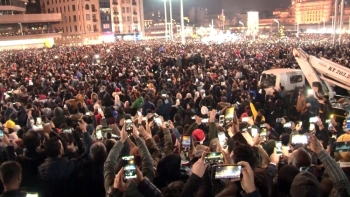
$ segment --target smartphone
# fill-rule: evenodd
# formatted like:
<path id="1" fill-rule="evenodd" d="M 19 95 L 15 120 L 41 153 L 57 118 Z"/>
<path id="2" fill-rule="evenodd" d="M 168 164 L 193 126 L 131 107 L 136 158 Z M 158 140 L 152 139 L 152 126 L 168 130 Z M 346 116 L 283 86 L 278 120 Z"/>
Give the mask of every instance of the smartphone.
<path id="1" fill-rule="evenodd" d="M 37 117 L 36 120 L 36 124 L 39 125 L 43 122 L 42 121 L 41 117 Z"/>
<path id="2" fill-rule="evenodd" d="M 220 115 L 219 118 L 219 124 L 220 126 L 224 126 L 225 115 L 224 117 L 224 115 Z"/>
<path id="3" fill-rule="evenodd" d="M 266 128 L 262 128 L 260 131 L 260 137 L 261 137 L 263 141 L 267 141 L 267 132 Z"/>
<path id="4" fill-rule="evenodd" d="M 132 133 L 132 128 L 133 130 L 132 125 L 132 120 L 130 119 L 126 119 L 125 122 L 126 126 L 125 124 L 125 130 L 130 133 L 131 131 Z"/>
<path id="5" fill-rule="evenodd" d="M 309 142 L 309 135 L 303 135 L 295 134 L 297 135 L 292 135 L 291 142 L 292 145 L 307 145 Z"/>
<path id="6" fill-rule="evenodd" d="M 225 82 L 221 82 L 221 86 L 225 86 Z"/>
<path id="7" fill-rule="evenodd" d="M 112 132 L 112 128 L 108 127 L 104 127 L 100 130 L 104 133 Z"/>
<path id="8" fill-rule="evenodd" d="M 98 109 L 98 113 L 102 112 L 102 110 L 99 106 Z"/>
<path id="9" fill-rule="evenodd" d="M 181 143 L 182 149 L 184 149 L 189 150 L 191 146 L 191 142 L 192 140 L 191 136 L 184 135 L 183 137 L 182 135 L 182 139 Z"/>
<path id="10" fill-rule="evenodd" d="M 251 136 L 254 138 L 258 133 L 258 128 L 251 128 Z"/>
<path id="11" fill-rule="evenodd" d="M 302 125 L 303 125 L 301 120 L 300 122 L 299 120 L 298 124 L 300 128 Z"/>
<path id="12" fill-rule="evenodd" d="M 350 131 L 350 117 L 348 117 L 346 121 L 346 125 L 344 130 L 346 131 Z"/>
<path id="13" fill-rule="evenodd" d="M 207 152 L 204 159 L 205 163 L 216 164 L 222 164 L 223 162 L 223 156 L 221 152 L 209 152 L 208 154 Z"/>
<path id="14" fill-rule="evenodd" d="M 90 112 L 86 112 L 85 114 L 86 116 L 90 116 Z"/>
<path id="15" fill-rule="evenodd" d="M 313 131 L 315 129 L 315 125 L 314 124 L 310 124 L 309 129 L 309 131 Z"/>
<path id="16" fill-rule="evenodd" d="M 0 138 L 2 138 L 4 134 L 3 130 L 1 128 L 0 133 Z"/>
<path id="17" fill-rule="evenodd" d="M 347 142 L 337 142 L 335 143 L 335 147 L 334 152 L 349 152 L 350 150 L 350 143 L 349 141 Z"/>
<path id="18" fill-rule="evenodd" d="M 208 123 L 209 119 L 207 118 L 203 119 L 202 118 L 202 123 Z"/>
<path id="19" fill-rule="evenodd" d="M 282 142 L 281 141 L 277 141 L 275 142 L 276 154 L 278 155 L 282 155 Z"/>
<path id="20" fill-rule="evenodd" d="M 143 114 L 139 111 L 137 111 L 138 116 L 141 116 Z"/>
<path id="21" fill-rule="evenodd" d="M 310 123 L 317 123 L 318 119 L 318 117 L 311 117 L 309 120 Z"/>
<path id="22" fill-rule="evenodd" d="M 70 128 L 65 128 L 67 129 L 63 129 L 63 133 L 72 133 L 72 129 Z"/>
<path id="23" fill-rule="evenodd" d="M 213 166 L 213 171 L 212 178 L 217 179 L 230 179 L 234 181 L 236 180 L 236 181 L 240 180 L 241 170 L 242 170 L 242 166 L 238 165 L 217 165 Z"/>
<path id="24" fill-rule="evenodd" d="M 260 127 L 261 128 L 266 128 L 266 125 L 265 124 L 261 124 Z"/>
<path id="25" fill-rule="evenodd" d="M 326 119 L 325 122 L 326 124 L 330 124 L 331 122 L 331 120 L 330 119 Z"/>
<path id="26" fill-rule="evenodd" d="M 154 122 L 159 126 L 163 125 L 162 124 L 162 122 L 160 118 L 159 117 L 155 117 L 157 118 L 154 118 Z"/>
<path id="27" fill-rule="evenodd" d="M 226 148 L 227 144 L 226 136 L 224 132 L 219 132 L 218 135 L 219 142 L 221 147 L 224 148 Z"/>
<path id="28" fill-rule="evenodd" d="M 300 167 L 299 170 L 301 172 L 305 172 L 310 171 L 310 167 L 312 166 L 309 166 L 305 167 Z"/>
<path id="29" fill-rule="evenodd" d="M 233 121 L 234 117 L 234 112 L 235 108 L 234 107 L 230 107 L 226 109 L 225 112 L 225 117 L 224 115 L 225 119 L 225 122 L 228 123 Z"/>
<path id="30" fill-rule="evenodd" d="M 39 197 L 38 193 L 34 192 L 27 192 L 26 197 Z"/>
<path id="31" fill-rule="evenodd" d="M 287 122 L 289 123 L 286 123 L 282 126 L 285 128 L 291 128 L 292 124 L 291 122 Z"/>
<path id="32" fill-rule="evenodd" d="M 124 178 L 128 180 L 128 179 L 132 179 L 137 177 L 136 166 L 134 160 L 134 156 L 126 156 L 122 157 L 122 158 L 124 169 Z"/>
<path id="33" fill-rule="evenodd" d="M 276 118 L 276 122 L 277 122 L 281 123 L 283 120 L 283 118 Z"/>
<path id="34" fill-rule="evenodd" d="M 242 120 L 242 122 L 248 122 L 250 117 L 243 117 Z"/>
<path id="35" fill-rule="evenodd" d="M 101 129 L 100 129 L 96 131 L 96 137 L 99 141 L 100 140 L 103 138 L 102 131 Z"/>
<path id="36" fill-rule="evenodd" d="M 67 109 L 67 105 L 65 103 L 64 105 L 64 109 Z"/>

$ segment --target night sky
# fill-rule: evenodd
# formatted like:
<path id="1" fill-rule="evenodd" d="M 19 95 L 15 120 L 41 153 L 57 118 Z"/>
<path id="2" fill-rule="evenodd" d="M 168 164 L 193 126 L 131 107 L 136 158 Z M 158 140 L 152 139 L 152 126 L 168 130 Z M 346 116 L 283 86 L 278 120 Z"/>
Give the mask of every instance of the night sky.
<path id="1" fill-rule="evenodd" d="M 261 11 L 268 10 L 272 11 L 275 8 L 283 6 L 284 7 L 289 7 L 291 0 L 183 0 L 184 4 L 184 14 L 188 16 L 188 11 L 192 6 L 207 8 L 210 13 L 216 13 L 221 12 L 222 6 L 224 4 L 230 4 L 235 11 L 238 12 L 242 10 L 254 10 Z M 158 9 L 163 10 L 163 4 L 164 6 L 163 0 L 144 0 L 144 5 L 145 13 L 158 10 Z M 180 9 L 179 8 L 179 0 L 172 0 L 173 10 L 173 14 L 178 14 Z M 222 1 L 225 1 L 222 5 Z"/>

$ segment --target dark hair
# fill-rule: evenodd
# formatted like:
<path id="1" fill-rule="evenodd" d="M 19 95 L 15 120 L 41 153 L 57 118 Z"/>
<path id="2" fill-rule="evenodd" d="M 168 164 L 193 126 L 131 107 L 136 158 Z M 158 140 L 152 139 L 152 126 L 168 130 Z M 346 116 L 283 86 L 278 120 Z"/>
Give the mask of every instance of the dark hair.
<path id="1" fill-rule="evenodd" d="M 58 157 L 61 151 L 62 146 L 59 139 L 56 137 L 52 137 L 54 138 L 50 138 L 47 142 L 46 140 L 45 147 L 45 151 L 48 157 L 54 158 Z"/>
<path id="2" fill-rule="evenodd" d="M 241 161 L 245 161 L 248 162 L 252 169 L 254 169 L 257 163 L 257 160 L 254 152 L 251 146 L 247 144 L 237 143 L 234 146 L 233 153 L 233 159 L 235 163 L 237 163 Z"/>
<path id="3" fill-rule="evenodd" d="M 112 149 L 115 144 L 115 141 L 110 139 L 107 139 L 107 141 L 106 139 L 104 143 L 106 148 L 107 153 L 109 153 L 111 149 Z"/>
<path id="4" fill-rule="evenodd" d="M 180 181 L 175 181 L 171 183 L 165 188 L 164 192 L 164 196 L 167 197 L 176 197 L 181 196 L 182 191 L 184 187 L 184 182 Z"/>
<path id="5" fill-rule="evenodd" d="M 100 162 L 104 162 L 107 156 L 107 152 L 106 148 L 104 144 L 100 142 L 96 142 L 98 143 L 93 144 L 90 149 L 91 156 L 91 160 L 94 162 L 98 163 Z"/>
<path id="6" fill-rule="evenodd" d="M 10 184 L 13 180 L 15 178 L 21 174 L 22 170 L 21 166 L 18 162 L 14 161 L 5 161 L 0 167 L 0 176 L 2 181 L 4 185 Z"/>
<path id="7" fill-rule="evenodd" d="M 23 143 L 26 149 L 31 150 L 36 150 L 37 147 L 41 145 L 40 144 L 41 137 L 39 133 L 35 131 L 32 130 L 28 131 L 28 132 L 24 134 L 23 139 Z"/>
<path id="8" fill-rule="evenodd" d="M 180 122 L 181 120 L 181 116 L 179 114 L 175 114 L 174 116 L 174 120 L 177 122 Z"/>

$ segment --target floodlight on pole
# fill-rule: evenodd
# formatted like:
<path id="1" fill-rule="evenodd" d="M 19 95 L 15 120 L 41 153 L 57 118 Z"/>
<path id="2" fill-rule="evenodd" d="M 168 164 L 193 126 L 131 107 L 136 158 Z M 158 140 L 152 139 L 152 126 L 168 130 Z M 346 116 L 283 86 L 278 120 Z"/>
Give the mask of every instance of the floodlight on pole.
<path id="1" fill-rule="evenodd" d="M 166 41 L 168 39 L 167 32 L 168 31 L 167 24 L 167 13 L 166 4 L 166 0 L 162 0 L 164 1 L 164 12 L 165 16 L 164 20 L 165 18 L 164 24 L 165 22 L 165 35 Z"/>
<path id="2" fill-rule="evenodd" d="M 180 12 L 181 28 L 181 40 L 182 44 L 185 44 L 186 41 L 185 40 L 184 23 L 184 19 L 183 8 L 183 0 L 180 0 Z"/>
<path id="3" fill-rule="evenodd" d="M 170 28 L 169 26 L 170 30 L 169 32 L 170 40 L 174 39 L 173 38 L 173 26 L 172 11 L 172 2 L 171 1 L 173 0 L 169 0 L 169 8 L 170 12 L 169 10 L 170 16 Z"/>

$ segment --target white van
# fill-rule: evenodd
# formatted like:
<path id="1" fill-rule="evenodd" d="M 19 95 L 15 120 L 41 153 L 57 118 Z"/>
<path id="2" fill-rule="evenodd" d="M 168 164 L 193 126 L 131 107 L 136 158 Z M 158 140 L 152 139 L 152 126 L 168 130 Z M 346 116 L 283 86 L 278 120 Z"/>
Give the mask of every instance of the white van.
<path id="1" fill-rule="evenodd" d="M 305 82 L 305 77 L 301 70 L 297 69 L 290 69 L 282 68 L 280 69 L 274 69 L 263 71 L 260 77 L 259 85 L 261 85 L 264 87 L 267 94 L 271 94 L 276 90 L 280 90 L 280 87 L 283 86 L 285 91 L 292 91 L 297 87 L 304 87 L 306 83 Z"/>

